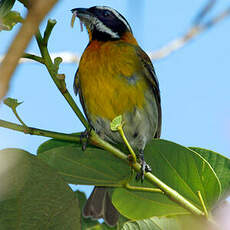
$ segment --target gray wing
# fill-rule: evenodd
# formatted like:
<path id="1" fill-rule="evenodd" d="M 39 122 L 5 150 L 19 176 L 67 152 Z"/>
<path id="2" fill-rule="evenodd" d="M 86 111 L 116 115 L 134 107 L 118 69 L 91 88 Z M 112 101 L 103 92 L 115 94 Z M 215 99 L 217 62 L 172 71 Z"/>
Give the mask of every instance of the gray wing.
<path id="1" fill-rule="evenodd" d="M 145 68 L 145 76 L 147 80 L 151 86 L 154 96 L 155 97 L 158 110 L 158 124 L 157 131 L 154 137 L 155 138 L 159 138 L 161 134 L 162 119 L 161 102 L 160 93 L 159 84 L 154 68 L 152 63 L 150 59 L 146 53 L 140 48 L 138 46 L 137 51 L 137 53 L 141 60 Z"/>
<path id="2" fill-rule="evenodd" d="M 87 111 L 84 101 L 81 91 L 80 80 L 79 81 L 78 68 L 75 74 L 74 82 L 73 86 L 76 97 L 79 93 L 80 104 L 81 103 L 84 113 L 90 125 L 92 126 L 88 116 L 87 113 Z"/>

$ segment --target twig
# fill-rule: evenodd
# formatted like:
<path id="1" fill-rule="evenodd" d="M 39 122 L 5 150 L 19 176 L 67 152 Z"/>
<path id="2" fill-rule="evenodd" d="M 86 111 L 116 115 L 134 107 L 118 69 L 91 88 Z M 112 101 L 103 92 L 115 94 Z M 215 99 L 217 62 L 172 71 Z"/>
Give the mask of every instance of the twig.
<path id="1" fill-rule="evenodd" d="M 204 213 L 178 193 L 174 190 L 165 184 L 160 180 L 152 174 L 148 172 L 149 173 L 145 173 L 145 177 L 148 181 L 154 185 L 158 186 L 160 190 L 172 200 L 174 201 L 192 213 L 199 216 L 204 216 Z M 2 120 L 0 120 L 0 127 L 2 127 L 14 130 L 21 132 L 23 132 L 26 134 L 36 135 L 54 138 L 59 140 L 68 141 L 79 142 L 80 140 L 80 136 L 74 136 L 74 135 L 55 132 L 51 132 L 51 131 L 33 128 L 30 127 L 26 128 L 24 126 Z M 127 155 L 122 152 L 121 151 L 110 144 L 103 140 L 92 130 L 91 133 L 90 139 L 90 143 L 91 143 L 104 149 L 110 152 L 115 156 L 123 160 L 127 161 Z M 136 170 L 134 171 L 140 172 L 141 168 L 140 164 L 136 162 L 131 166 Z"/>
<path id="2" fill-rule="evenodd" d="M 148 181 L 154 185 L 157 185 L 169 198 L 177 203 L 192 213 L 199 216 L 204 216 L 204 213 L 178 193 L 174 190 L 165 184 L 160 180 L 152 174 L 148 172 L 149 173 L 145 173 L 145 177 Z M 24 126 L 9 122 L 1 120 L 0 121 L 0 127 L 2 127 L 14 130 L 21 132 L 23 132 L 26 134 L 36 135 L 55 138 L 60 140 L 67 141 L 79 142 L 81 137 L 68 134 L 53 132 L 46 130 L 39 129 L 33 128 L 30 127 L 26 128 Z M 91 143 L 100 147 L 110 152 L 117 157 L 123 160 L 127 161 L 127 155 L 122 152 L 118 149 L 103 140 L 92 130 L 91 133 L 90 141 Z M 140 172 L 141 168 L 141 166 L 139 163 L 135 163 L 131 166 L 136 170 L 134 171 Z"/>
<path id="3" fill-rule="evenodd" d="M 82 113 L 76 104 L 74 100 L 66 88 L 63 89 L 64 84 L 63 83 L 63 79 L 60 79 L 56 76 L 58 75 L 56 67 L 58 67 L 52 62 L 47 46 L 47 42 L 44 42 L 40 32 L 39 30 L 36 35 L 36 40 L 39 47 L 39 49 L 45 65 L 47 69 L 55 84 L 65 98 L 68 103 L 71 107 L 75 113 L 87 130 L 91 129 L 87 121 Z M 45 34 L 50 35 L 51 31 L 48 30 L 52 30 L 56 22 L 52 20 L 48 20 L 48 21 Z M 54 25 L 49 25 L 52 24 Z"/>
<path id="4" fill-rule="evenodd" d="M 190 212 L 196 215 L 200 216 L 204 216 L 204 213 L 199 209 L 187 200 L 177 192 L 168 186 L 151 173 L 146 173 L 145 171 L 144 175 L 146 179 L 155 186 L 156 185 L 159 189 L 163 191 L 165 195 L 166 195 L 172 200 L 183 207 Z M 121 151 L 110 144 L 103 140 L 92 130 L 91 132 L 90 141 L 91 143 L 104 149 L 110 152 L 114 155 L 119 158 L 127 161 L 127 155 L 122 152 Z M 135 169 L 135 171 L 140 173 L 141 171 L 141 166 L 140 164 L 136 162 L 137 163 L 132 164 L 133 169 Z"/>
<path id="5" fill-rule="evenodd" d="M 124 133 L 122 126 L 122 123 L 119 127 L 118 125 L 118 130 L 125 144 L 129 150 L 129 151 L 132 156 L 132 162 L 135 163 L 136 163 L 137 159 L 136 161 L 136 155 L 129 143 Z"/>
<path id="6" fill-rule="evenodd" d="M 224 19 L 229 16 L 230 16 L 230 7 L 228 7 L 228 8 L 214 18 L 210 20 L 206 23 L 204 24 L 203 29 L 203 30 L 208 29 Z"/>
<path id="7" fill-rule="evenodd" d="M 54 5 L 57 1 L 58 0 L 40 0 L 38 1 L 32 1 L 32 5 L 29 10 L 28 14 L 23 24 L 11 45 L 8 51 L 1 64 L 0 69 L 0 100 L 4 97 L 7 92 L 10 79 L 18 63 L 18 62 L 32 37 L 36 32 L 41 21 L 44 17 Z"/>
<path id="8" fill-rule="evenodd" d="M 181 48 L 186 45 L 189 41 L 195 38 L 196 36 L 209 29 L 227 17 L 230 16 L 230 7 L 226 9 L 218 15 L 212 19 L 202 25 L 200 24 L 196 24 L 189 29 L 187 33 L 186 33 L 182 36 L 172 41 L 158 50 L 151 53 L 149 55 L 152 60 L 158 60 L 164 58 L 168 56 L 173 52 Z M 207 13 L 207 10 L 206 9 L 205 13 L 206 14 L 202 13 L 202 19 Z M 199 21 L 197 18 L 196 21 L 197 19 L 200 23 L 201 17 L 201 16 L 199 16 Z M 210 7 L 209 10 L 211 9 Z"/>
<path id="9" fill-rule="evenodd" d="M 196 17 L 193 23 L 193 26 L 182 36 L 173 40 L 158 50 L 150 52 L 148 52 L 149 55 L 152 60 L 158 60 L 164 58 L 168 56 L 173 52 L 178 50 L 184 46 L 192 39 L 204 32 L 208 29 L 214 26 L 219 22 L 223 20 L 230 15 L 230 7 L 226 9 L 214 18 L 210 20 L 202 25 L 200 24 L 203 19 L 214 6 L 216 2 L 216 0 L 210 0 L 208 3 Z M 80 56 L 74 53 L 70 52 L 66 52 L 54 53 L 50 54 L 52 60 L 54 60 L 54 58 L 58 56 L 62 57 L 63 61 L 63 63 L 79 63 L 80 57 Z M 22 63 L 29 62 L 31 61 L 26 59 L 22 58 L 21 58 L 19 63 Z M 0 56 L 0 63 L 1 63 L 4 57 L 5 56 Z M 25 57 L 30 59 L 35 60 L 35 59 L 29 57 Z"/>
<path id="10" fill-rule="evenodd" d="M 0 127 L 6 128 L 17 131 L 22 132 L 26 134 L 42 136 L 47 137 L 54 138 L 59 140 L 76 142 L 80 142 L 80 135 L 78 136 L 57 132 L 50 131 L 46 130 L 29 127 L 27 127 L 10 122 L 5 121 L 0 119 Z"/>
<path id="11" fill-rule="evenodd" d="M 196 25 L 200 24 L 201 22 L 204 18 L 211 10 L 215 5 L 217 1 L 218 0 L 208 0 L 206 5 L 205 6 L 196 17 L 193 24 Z"/>
<path id="12" fill-rule="evenodd" d="M 22 125 L 24 128 L 28 128 L 28 127 L 23 121 L 20 117 L 18 113 L 17 112 L 16 108 L 12 108 L 12 110 L 14 114 L 18 120 Z"/>
<path id="13" fill-rule="evenodd" d="M 156 188 L 152 188 L 144 187 L 133 186 L 127 183 L 126 183 L 124 187 L 129 190 L 136 191 L 151 192 L 155 193 L 159 193 L 164 194 L 164 192 L 160 189 Z"/>
<path id="14" fill-rule="evenodd" d="M 44 62 L 42 58 L 36 55 L 31 54 L 27 53 L 25 53 L 24 52 L 23 57 L 22 59 L 19 60 L 23 60 L 23 58 L 33 60 L 33 61 L 38 62 L 42 64 L 44 64 Z"/>
<path id="15" fill-rule="evenodd" d="M 46 46 L 48 45 L 48 40 L 52 31 L 54 26 L 55 26 L 56 22 L 56 20 L 51 20 L 51 18 L 47 24 L 46 30 L 45 30 L 43 38 L 43 45 Z"/>

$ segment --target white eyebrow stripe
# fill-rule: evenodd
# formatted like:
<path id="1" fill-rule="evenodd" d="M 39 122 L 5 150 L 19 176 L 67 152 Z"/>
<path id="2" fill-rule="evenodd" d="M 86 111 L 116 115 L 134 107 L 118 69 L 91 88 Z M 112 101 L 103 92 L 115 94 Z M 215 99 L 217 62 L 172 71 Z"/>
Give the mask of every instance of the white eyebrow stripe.
<path id="1" fill-rule="evenodd" d="M 119 33 L 114 32 L 108 27 L 101 22 L 100 20 L 95 17 L 94 17 L 90 20 L 94 20 L 93 24 L 94 24 L 99 31 L 106 33 L 110 35 L 111 35 L 112 38 L 119 38 L 121 37 L 117 34 Z"/>
<path id="2" fill-rule="evenodd" d="M 123 22 L 130 31 L 132 31 L 130 26 L 125 19 L 121 17 L 119 13 L 115 10 L 109 7 L 103 6 L 97 6 L 96 8 L 98 9 L 107 10 L 111 11 L 119 20 Z"/>

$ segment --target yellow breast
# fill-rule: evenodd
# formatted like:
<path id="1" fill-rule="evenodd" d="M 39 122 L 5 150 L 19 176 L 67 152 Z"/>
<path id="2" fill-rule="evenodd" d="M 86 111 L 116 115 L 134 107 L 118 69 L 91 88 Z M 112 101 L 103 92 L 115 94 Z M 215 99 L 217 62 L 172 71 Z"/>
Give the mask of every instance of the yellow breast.
<path id="1" fill-rule="evenodd" d="M 87 47 L 80 61 L 78 74 L 83 98 L 89 116 L 98 116 L 111 120 L 117 116 L 126 112 L 133 110 L 135 106 L 142 108 L 144 104 L 144 92 L 147 88 L 147 84 L 144 78 L 141 74 L 142 67 L 140 62 L 133 47 L 122 42 L 106 42 L 106 43 L 94 41 L 92 44 Z M 135 82 L 130 81 L 135 77 Z"/>

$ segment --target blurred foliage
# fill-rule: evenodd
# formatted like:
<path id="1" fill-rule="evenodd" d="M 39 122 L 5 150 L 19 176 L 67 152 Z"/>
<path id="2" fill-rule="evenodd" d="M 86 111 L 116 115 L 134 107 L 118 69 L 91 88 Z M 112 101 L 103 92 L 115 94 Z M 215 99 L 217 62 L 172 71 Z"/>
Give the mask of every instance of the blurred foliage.
<path id="1" fill-rule="evenodd" d="M 0 31 L 3 30 L 12 30 L 13 26 L 17 24 L 17 23 L 21 23 L 23 22 L 23 18 L 21 16 L 19 12 L 14 11 L 10 11 L 13 6 L 15 2 L 15 0 L 1 0 L 0 3 Z"/>

